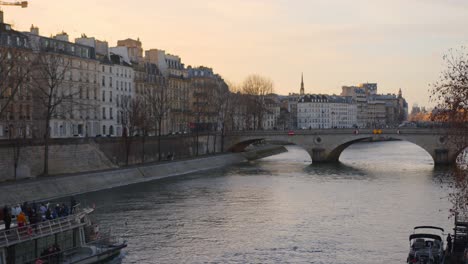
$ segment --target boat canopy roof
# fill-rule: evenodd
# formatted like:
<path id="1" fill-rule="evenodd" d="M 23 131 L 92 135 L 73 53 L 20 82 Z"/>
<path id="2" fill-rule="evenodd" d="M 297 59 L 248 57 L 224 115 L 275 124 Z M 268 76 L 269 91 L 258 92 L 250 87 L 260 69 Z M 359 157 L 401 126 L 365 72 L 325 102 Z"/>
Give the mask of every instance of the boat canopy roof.
<path id="1" fill-rule="evenodd" d="M 422 234 L 413 234 L 409 236 L 409 239 L 410 241 L 414 239 L 421 238 L 428 238 L 436 240 L 442 241 L 442 238 L 438 235 L 430 234 L 426 234 L 420 233 Z"/>
<path id="2" fill-rule="evenodd" d="M 441 231 L 444 232 L 444 229 L 440 227 L 432 226 L 418 226 L 414 227 L 414 230 L 419 229 L 436 229 Z"/>

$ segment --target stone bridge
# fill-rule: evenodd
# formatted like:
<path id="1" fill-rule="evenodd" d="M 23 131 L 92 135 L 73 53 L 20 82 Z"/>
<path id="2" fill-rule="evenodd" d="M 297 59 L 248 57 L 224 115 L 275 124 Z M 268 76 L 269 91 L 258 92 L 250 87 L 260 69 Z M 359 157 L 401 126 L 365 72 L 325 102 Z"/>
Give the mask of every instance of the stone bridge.
<path id="1" fill-rule="evenodd" d="M 349 146 L 357 142 L 372 140 L 401 140 L 410 142 L 419 146 L 428 152 L 432 157 L 436 165 L 443 165 L 454 164 L 458 156 L 466 147 L 466 141 L 462 144 L 457 140 L 458 136 L 445 129 L 424 129 L 415 128 L 411 129 L 384 129 L 380 130 L 364 129 L 357 130 L 353 129 L 332 129 L 310 130 L 284 131 L 253 131 L 231 132 L 226 135 L 224 141 L 224 146 L 231 151 L 236 152 L 242 152 L 248 146 L 256 142 L 263 141 L 267 141 L 276 142 L 280 144 L 292 144 L 297 145 L 305 149 L 310 155 L 314 163 L 327 162 L 337 162 L 342 152 Z"/>

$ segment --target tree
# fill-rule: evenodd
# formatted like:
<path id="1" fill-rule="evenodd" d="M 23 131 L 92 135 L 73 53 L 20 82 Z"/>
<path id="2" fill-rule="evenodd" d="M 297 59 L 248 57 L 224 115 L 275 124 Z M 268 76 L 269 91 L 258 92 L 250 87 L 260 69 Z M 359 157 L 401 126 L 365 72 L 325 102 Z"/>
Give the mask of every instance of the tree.
<path id="1" fill-rule="evenodd" d="M 21 122 L 16 128 L 18 133 L 12 138 L 10 135 L 10 140 L 12 141 L 13 145 L 13 154 L 14 174 L 14 178 L 15 182 L 17 179 L 17 175 L 21 151 L 26 141 L 28 130 L 28 128 L 26 122 Z M 11 130 L 14 128 L 12 127 L 9 129 Z"/>
<path id="2" fill-rule="evenodd" d="M 171 104 L 168 91 L 168 85 L 167 81 L 164 77 L 160 77 L 149 89 L 144 90 L 144 96 L 148 106 L 151 120 L 152 121 L 154 130 L 157 137 L 158 143 L 158 160 L 161 161 L 162 160 L 161 143 L 163 122 L 165 121 L 169 113 Z"/>
<path id="3" fill-rule="evenodd" d="M 31 71 L 32 69 L 32 52 L 16 48 L 6 47 L 0 47 L 0 80 L 2 80 L 0 83 L 0 120 L 10 105 L 15 99 L 16 94 L 20 91 L 22 87 L 29 85 Z"/>
<path id="4" fill-rule="evenodd" d="M 144 107 L 144 101 L 140 98 L 132 98 L 129 96 L 124 96 L 121 103 L 122 109 L 121 122 L 124 131 L 123 135 L 125 155 L 125 163 L 127 167 L 129 164 L 129 158 L 133 141 L 133 137 L 137 134 L 138 130 L 142 125 L 145 121 L 145 114 L 146 110 Z"/>
<path id="5" fill-rule="evenodd" d="M 32 66 L 32 53 L 30 50 L 1 46 L 0 51 L 0 122 L 6 126 L 5 128 L 8 132 L 8 137 L 13 144 L 14 179 L 16 180 L 17 176 L 17 169 L 19 165 L 20 155 L 24 142 L 30 131 L 31 111 L 30 81 Z"/>
<path id="6" fill-rule="evenodd" d="M 217 120 L 216 124 L 220 126 L 221 136 L 221 152 L 224 152 L 224 141 L 226 130 L 226 123 L 227 121 L 230 108 L 231 98 L 231 93 L 229 90 L 228 85 L 223 82 L 224 86 L 223 84 L 220 88 L 218 99 L 215 111 L 218 113 L 217 116 Z M 216 143 L 217 139 L 216 136 L 217 131 L 216 130 L 214 141 L 214 152 L 216 152 Z"/>
<path id="7" fill-rule="evenodd" d="M 468 54 L 465 48 L 463 46 L 461 49 L 456 51 L 450 50 L 448 54 L 443 57 L 447 67 L 442 73 L 438 81 L 431 86 L 431 100 L 437 103 L 434 119 L 449 122 L 453 125 L 465 127 L 468 120 Z"/>
<path id="8" fill-rule="evenodd" d="M 263 118 L 267 110 L 265 102 L 265 98 L 268 94 L 272 94 L 274 92 L 273 83 L 269 78 L 263 77 L 259 75 L 249 75 L 243 83 L 242 90 L 244 94 L 248 95 L 248 102 L 247 106 L 248 110 L 252 117 L 253 127 L 254 130 L 263 128 Z"/>
<path id="9" fill-rule="evenodd" d="M 71 76 L 70 68 L 71 60 L 62 55 L 47 53 L 40 53 L 35 60 L 33 78 L 35 86 L 33 90 L 34 102 L 40 110 L 40 114 L 44 121 L 44 155 L 43 176 L 49 175 L 49 151 L 50 125 L 51 119 L 60 117 L 65 118 L 67 113 L 71 113 L 74 109 L 73 103 L 75 102 L 74 97 L 78 92 L 74 91 L 72 84 L 66 85 L 66 76 Z"/>
<path id="10" fill-rule="evenodd" d="M 450 129 L 449 139 L 451 143 L 462 148 L 466 147 L 468 142 L 468 53 L 463 46 L 460 50 L 450 50 L 448 54 L 442 58 L 446 64 L 446 68 L 442 73 L 438 81 L 431 85 L 430 91 L 431 93 L 431 100 L 438 105 L 434 110 L 432 116 L 432 120 L 445 122 Z M 452 214 L 464 213 L 468 213 L 468 172 L 466 148 L 464 154 L 458 156 L 458 162 L 459 166 L 452 168 L 451 175 L 453 180 L 452 191 L 449 195 L 449 199 L 453 204 Z"/>

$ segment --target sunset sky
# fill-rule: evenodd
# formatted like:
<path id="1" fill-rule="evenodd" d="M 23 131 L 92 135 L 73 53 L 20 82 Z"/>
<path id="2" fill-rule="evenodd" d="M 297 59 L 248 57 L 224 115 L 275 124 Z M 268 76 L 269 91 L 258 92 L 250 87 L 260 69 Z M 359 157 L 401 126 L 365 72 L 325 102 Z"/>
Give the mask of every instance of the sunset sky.
<path id="1" fill-rule="evenodd" d="M 4 7 L 6 22 L 13 23 L 16 30 L 25 31 L 33 24 L 39 27 L 41 35 L 49 36 L 65 30 L 73 39 L 83 33 L 109 42 L 114 47 L 118 39 L 140 38 L 145 49 L 156 48 L 181 56 L 185 64 L 196 66 L 203 65 L 211 67 L 226 79 L 235 82 L 241 82 L 248 74 L 255 73 L 270 77 L 274 81 L 276 93 L 299 92 L 301 72 L 304 72 L 306 93 L 341 93 L 341 85 L 350 85 L 365 82 L 378 82 L 380 93 L 396 93 L 400 87 L 410 104 L 428 105 L 428 84 L 434 82 L 443 68 L 442 55 L 452 48 L 458 48 L 468 42 L 468 0 L 394 0 L 390 1 L 370 0 L 214 0 L 195 1 L 183 0 L 127 0 L 29 0 L 29 8 Z"/>

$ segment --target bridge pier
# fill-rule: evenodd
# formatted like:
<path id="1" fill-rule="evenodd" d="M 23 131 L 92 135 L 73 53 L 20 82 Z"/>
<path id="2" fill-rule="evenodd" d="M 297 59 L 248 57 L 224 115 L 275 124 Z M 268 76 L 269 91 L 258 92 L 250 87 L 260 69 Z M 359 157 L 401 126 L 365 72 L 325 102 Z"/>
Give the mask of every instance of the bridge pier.
<path id="1" fill-rule="evenodd" d="M 335 156 L 330 154 L 326 149 L 322 148 L 312 148 L 312 150 L 308 151 L 313 163 L 325 163 L 338 162 L 339 160 L 339 156 Z"/>
<path id="2" fill-rule="evenodd" d="M 434 152 L 433 156 L 434 164 L 437 166 L 443 166 L 456 164 L 457 158 L 457 154 L 455 153 L 451 153 L 450 150 L 446 149 L 435 149 Z"/>
<path id="3" fill-rule="evenodd" d="M 325 149 L 321 148 L 313 148 L 309 153 L 311 157 L 313 163 L 326 162 L 327 162 L 327 157 Z"/>

